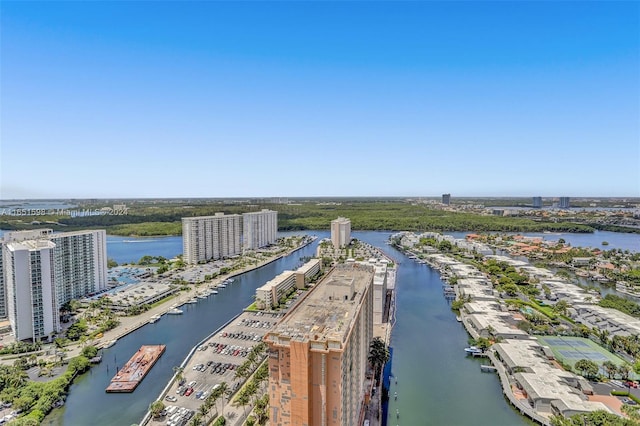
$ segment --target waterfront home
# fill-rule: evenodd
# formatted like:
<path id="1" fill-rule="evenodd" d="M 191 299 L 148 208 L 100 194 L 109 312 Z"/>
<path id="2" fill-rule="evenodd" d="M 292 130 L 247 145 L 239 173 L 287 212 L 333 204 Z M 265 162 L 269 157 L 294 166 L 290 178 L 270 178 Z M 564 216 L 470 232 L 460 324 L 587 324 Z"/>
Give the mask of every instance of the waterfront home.
<path id="1" fill-rule="evenodd" d="M 572 318 L 581 323 L 591 328 L 597 328 L 601 330 L 607 330 L 612 337 L 616 335 L 623 336 L 636 335 L 640 334 L 640 320 L 617 310 L 589 304 L 578 304 L 573 306 L 576 311 Z"/>
<path id="2" fill-rule="evenodd" d="M 599 410 L 614 412 L 602 402 L 589 401 L 586 395 L 594 393 L 592 387 L 585 379 L 574 374 L 556 367 L 552 362 L 553 357 L 548 348 L 541 345 L 535 340 L 508 340 L 491 346 L 493 352 L 508 374 L 512 376 L 513 382 L 522 392 L 531 408 L 547 415 L 556 415 L 571 416 L 575 414 Z"/>
<path id="3" fill-rule="evenodd" d="M 490 301 L 476 301 L 467 303 L 462 307 L 466 313 L 464 321 L 481 337 L 488 338 L 519 339 L 531 339 L 534 338 L 516 326 L 517 322 L 512 313 L 506 312 L 506 306 Z"/>

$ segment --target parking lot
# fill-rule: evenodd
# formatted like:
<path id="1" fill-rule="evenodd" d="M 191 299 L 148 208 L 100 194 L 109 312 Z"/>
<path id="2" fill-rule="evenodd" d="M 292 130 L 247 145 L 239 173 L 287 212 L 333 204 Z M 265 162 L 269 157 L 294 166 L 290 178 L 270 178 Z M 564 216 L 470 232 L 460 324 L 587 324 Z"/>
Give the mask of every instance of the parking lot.
<path id="1" fill-rule="evenodd" d="M 188 420 L 188 412 L 180 408 L 196 411 L 215 387 L 225 381 L 230 390 L 235 391 L 242 383 L 234 378 L 236 368 L 244 363 L 251 349 L 262 341 L 262 337 L 274 326 L 281 314 L 258 312 L 243 312 L 240 316 L 201 345 L 196 350 L 184 369 L 182 383 L 174 383 L 163 397 L 163 401 L 167 407 L 174 406 L 179 408 L 172 408 L 172 412 L 184 414 L 180 415 L 168 413 L 162 418 L 152 422 L 152 424 L 167 424 L 176 425 L 185 424 Z M 219 410 L 221 402 L 216 404 Z M 176 418 L 175 422 L 171 420 L 172 416 Z"/>

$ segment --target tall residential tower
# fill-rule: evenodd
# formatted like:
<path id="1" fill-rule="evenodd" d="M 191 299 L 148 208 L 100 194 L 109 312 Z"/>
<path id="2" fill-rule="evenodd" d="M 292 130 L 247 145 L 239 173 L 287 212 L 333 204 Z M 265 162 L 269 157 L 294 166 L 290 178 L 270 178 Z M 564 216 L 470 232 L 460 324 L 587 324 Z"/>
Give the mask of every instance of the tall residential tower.
<path id="1" fill-rule="evenodd" d="M 263 211 L 246 213 L 242 214 L 243 228 L 243 236 L 244 248 L 251 250 L 267 246 L 275 243 L 277 238 L 277 212 L 266 209 L 261 210 Z"/>
<path id="2" fill-rule="evenodd" d="M 339 217 L 331 222 L 331 240 L 335 248 L 340 248 L 349 245 L 351 238 L 351 223 L 349 219 L 341 217 Z"/>
<path id="3" fill-rule="evenodd" d="M 7 313 L 16 341 L 28 339 L 39 340 L 59 330 L 59 309 L 57 304 L 54 277 L 54 243 L 45 239 L 18 242 L 14 241 L 5 244 L 3 254 L 6 290 Z"/>
<path id="4" fill-rule="evenodd" d="M 51 229 L 37 229 L 37 230 L 10 232 L 5 234 L 0 245 L 0 280 L 0 314 L 10 319 L 17 340 L 30 339 L 37 340 L 57 330 L 59 310 L 62 305 L 74 299 L 78 299 L 105 289 L 107 285 L 106 231 L 102 230 L 94 230 L 58 233 L 53 233 Z M 50 304 L 49 297 L 53 298 L 53 308 L 49 310 Z M 30 287 L 32 292 L 30 296 L 26 293 Z M 32 318 L 30 323 L 26 318 Z"/>
<path id="5" fill-rule="evenodd" d="M 194 264 L 214 259 L 226 258 L 238 255 L 242 253 L 242 239 L 241 234 L 242 226 L 241 222 L 242 216 L 237 214 L 227 215 L 223 213 L 217 213 L 213 216 L 207 216 L 182 218 L 183 244 L 183 256 L 186 263 Z"/>
<path id="6" fill-rule="evenodd" d="M 272 425 L 315 425 L 350 426 L 358 424 L 365 397 L 365 375 L 367 367 L 369 346 L 373 336 L 373 303 L 372 286 L 374 271 L 372 266 L 357 264 L 343 264 L 337 266 L 333 271 L 311 290 L 305 298 L 282 318 L 272 331 L 268 332 L 264 339 L 269 348 L 269 387 L 270 421 Z"/>

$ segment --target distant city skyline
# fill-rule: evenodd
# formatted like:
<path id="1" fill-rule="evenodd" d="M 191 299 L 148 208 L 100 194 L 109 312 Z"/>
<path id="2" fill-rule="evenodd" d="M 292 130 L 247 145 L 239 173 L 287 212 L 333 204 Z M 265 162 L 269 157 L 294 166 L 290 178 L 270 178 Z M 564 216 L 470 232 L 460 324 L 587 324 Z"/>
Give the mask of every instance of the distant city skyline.
<path id="1" fill-rule="evenodd" d="M 7 2 L 0 3 L 1 68 L 0 93 L 0 199 L 119 198 L 214 198 L 384 196 L 427 197 L 451 192 L 453 199 L 463 197 L 639 197 L 640 191 L 640 4 L 636 2 Z"/>

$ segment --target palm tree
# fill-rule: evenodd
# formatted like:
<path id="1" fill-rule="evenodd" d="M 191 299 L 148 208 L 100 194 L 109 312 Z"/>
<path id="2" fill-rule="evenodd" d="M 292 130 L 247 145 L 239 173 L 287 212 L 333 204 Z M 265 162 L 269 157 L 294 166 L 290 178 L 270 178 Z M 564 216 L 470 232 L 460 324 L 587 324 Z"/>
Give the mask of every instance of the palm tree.
<path id="1" fill-rule="evenodd" d="M 381 370 L 384 365 L 389 359 L 390 356 L 388 348 L 385 343 L 381 338 L 377 337 L 371 341 L 370 345 L 370 349 L 368 359 L 374 369 L 376 373 L 376 380 L 378 380 L 381 373 Z"/>
<path id="2" fill-rule="evenodd" d="M 614 376 L 616 374 L 618 370 L 616 365 L 612 362 L 608 360 L 604 362 L 603 362 L 602 366 L 604 369 L 609 379 L 613 378 L 613 374 Z"/>
<path id="3" fill-rule="evenodd" d="M 631 371 L 631 368 L 628 363 L 627 365 L 626 363 L 618 366 L 618 371 L 623 379 L 627 380 Z"/>
<path id="4" fill-rule="evenodd" d="M 154 418 L 158 418 L 162 412 L 165 408 L 164 402 L 160 401 L 154 401 L 156 402 L 151 403 L 149 408 L 151 413 Z"/>
<path id="5" fill-rule="evenodd" d="M 188 424 L 191 426 L 202 426 L 203 424 L 203 422 L 201 418 L 199 413 L 198 413 L 190 420 L 192 421 Z"/>
<path id="6" fill-rule="evenodd" d="M 237 404 L 243 407 L 244 414 L 246 417 L 246 407 L 250 402 L 250 398 L 243 392 L 237 396 L 235 400 L 236 404 Z"/>
<path id="7" fill-rule="evenodd" d="M 226 382 L 222 382 L 216 391 L 220 393 L 221 398 L 222 402 L 222 406 L 221 413 L 224 418 L 224 415 L 225 398 L 230 389 L 229 388 Z"/>
<path id="8" fill-rule="evenodd" d="M 177 381 L 181 381 L 184 377 L 184 369 L 183 367 L 175 366 L 174 365 L 173 370 Z"/>
<path id="9" fill-rule="evenodd" d="M 268 395 L 266 395 L 257 401 L 254 410 L 255 415 L 256 413 L 258 424 L 265 424 L 268 419 L 268 406 L 269 408 L 268 399 Z"/>
<path id="10" fill-rule="evenodd" d="M 206 423 L 206 416 L 208 415 L 210 408 L 207 404 L 202 404 L 198 409 L 199 414 L 205 421 Z"/>

